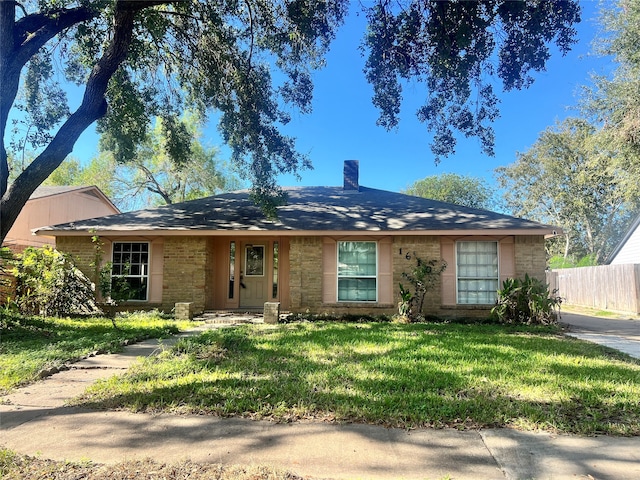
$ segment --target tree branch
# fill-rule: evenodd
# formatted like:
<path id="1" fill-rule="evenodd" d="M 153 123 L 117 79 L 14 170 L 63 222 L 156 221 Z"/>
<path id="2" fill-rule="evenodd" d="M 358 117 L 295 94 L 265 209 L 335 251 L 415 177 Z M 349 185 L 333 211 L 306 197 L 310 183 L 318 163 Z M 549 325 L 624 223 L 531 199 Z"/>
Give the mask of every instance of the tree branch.
<path id="1" fill-rule="evenodd" d="M 72 150 L 75 143 L 84 130 L 98 119 L 105 115 L 107 108 L 105 96 L 109 80 L 127 57 L 129 47 L 131 42 L 136 12 L 142 8 L 133 9 L 130 4 L 145 5 L 151 2 L 118 2 L 116 9 L 111 43 L 93 69 L 88 79 L 82 103 L 60 128 L 54 138 L 45 149 L 16 180 L 2 197 L 0 204 L 0 213 L 2 217 L 2 225 L 0 225 L 0 238 L 4 238 L 15 221 L 17 215 L 35 189 L 57 168 Z"/>

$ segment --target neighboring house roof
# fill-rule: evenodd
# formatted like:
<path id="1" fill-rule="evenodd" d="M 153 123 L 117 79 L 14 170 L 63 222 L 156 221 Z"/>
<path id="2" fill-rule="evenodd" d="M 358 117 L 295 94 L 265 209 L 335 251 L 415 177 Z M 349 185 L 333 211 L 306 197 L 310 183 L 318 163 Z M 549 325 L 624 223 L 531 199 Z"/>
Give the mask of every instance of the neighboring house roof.
<path id="1" fill-rule="evenodd" d="M 403 194 L 363 187 L 355 191 L 346 191 L 341 187 L 290 187 L 284 189 L 288 196 L 288 203 L 277 208 L 277 220 L 267 220 L 251 199 L 247 190 L 238 191 L 171 205 L 108 216 L 38 229 L 38 233 L 48 235 L 75 235 L 90 231 L 103 234 L 111 232 L 116 233 L 196 234 L 200 232 L 235 233 L 240 231 L 248 234 L 264 232 L 293 233 L 302 231 L 343 232 L 464 232 L 470 234 L 488 234 L 491 230 L 498 234 L 536 234 L 553 236 L 558 228 L 485 210 L 475 209 Z"/>
<path id="2" fill-rule="evenodd" d="M 611 264 L 620 253 L 627 244 L 629 240 L 633 237 L 636 231 L 640 225 L 640 213 L 633 222 L 625 235 L 615 248 L 609 255 L 605 261 L 605 264 Z"/>
<path id="3" fill-rule="evenodd" d="M 31 200 L 63 194 L 71 192 L 78 192 L 92 195 L 103 200 L 119 212 L 120 211 L 102 191 L 96 186 L 38 186 L 29 198 Z"/>

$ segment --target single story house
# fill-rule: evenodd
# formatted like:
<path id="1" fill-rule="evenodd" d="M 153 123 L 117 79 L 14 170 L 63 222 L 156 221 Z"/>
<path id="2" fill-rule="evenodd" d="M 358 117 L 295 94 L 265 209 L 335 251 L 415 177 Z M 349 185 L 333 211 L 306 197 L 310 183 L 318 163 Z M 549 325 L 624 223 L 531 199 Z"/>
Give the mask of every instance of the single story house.
<path id="1" fill-rule="evenodd" d="M 640 215 L 638 215 L 631 225 L 628 231 L 608 257 L 605 262 L 608 265 L 633 264 L 640 264 Z"/>
<path id="2" fill-rule="evenodd" d="M 55 246 L 55 240 L 53 236 L 43 235 L 35 236 L 32 230 L 50 225 L 70 222 L 120 213 L 120 211 L 102 191 L 97 186 L 40 186 L 32 194 L 5 238 L 3 245 L 8 247 L 14 252 L 19 253 L 29 246 L 40 247 L 47 245 Z"/>
<path id="3" fill-rule="evenodd" d="M 125 274 L 130 284 L 138 292 L 133 307 L 171 310 L 177 302 L 191 302 L 196 312 L 207 310 L 243 310 L 262 309 L 265 302 L 279 302 L 283 311 L 325 313 L 395 313 L 399 299 L 399 283 L 408 284 L 402 275 L 415 267 L 417 257 L 425 261 L 443 259 L 448 264 L 436 289 L 426 296 L 425 313 L 447 316 L 485 315 L 496 299 L 496 292 L 504 278 L 528 275 L 545 280 L 545 238 L 556 234 L 554 227 L 485 210 L 480 210 L 358 185 L 358 161 L 345 161 L 343 187 L 287 187 L 288 203 L 277 208 L 277 219 L 267 219 L 250 199 L 248 191 L 236 191 L 182 203 L 42 228 L 37 234 L 55 236 L 59 250 L 73 255 L 79 267 L 89 273 L 95 250 L 90 237 L 99 235 L 113 267 L 114 276 Z"/>

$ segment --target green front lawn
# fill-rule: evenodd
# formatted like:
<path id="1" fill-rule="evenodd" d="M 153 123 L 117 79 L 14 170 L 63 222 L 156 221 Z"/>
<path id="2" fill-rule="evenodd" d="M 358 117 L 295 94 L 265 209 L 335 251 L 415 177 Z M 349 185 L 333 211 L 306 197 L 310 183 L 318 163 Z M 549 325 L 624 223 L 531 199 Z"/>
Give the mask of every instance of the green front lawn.
<path id="1" fill-rule="evenodd" d="M 517 327 L 477 325 L 366 323 L 304 323 L 273 326 L 252 326 L 215 330 L 181 341 L 174 350 L 135 365 L 126 375 L 102 381 L 77 402 L 100 408 L 123 408 L 148 412 L 164 411 L 275 419 L 280 422 L 307 419 L 362 422 L 408 428 L 425 426 L 466 428 L 512 426 L 518 428 L 592 434 L 640 435 L 640 362 L 596 345 L 563 337 L 553 328 Z"/>
<path id="2" fill-rule="evenodd" d="M 0 393 L 5 393 L 17 386 L 37 380 L 41 371 L 77 360 L 93 352 L 113 352 L 122 350 L 123 343 L 149 338 L 159 338 L 166 337 L 187 327 L 188 322 L 179 323 L 156 314 L 135 314 L 117 319 L 118 329 L 114 329 L 110 319 L 102 318 L 66 319 L 21 317 L 2 313 L 0 317 Z"/>

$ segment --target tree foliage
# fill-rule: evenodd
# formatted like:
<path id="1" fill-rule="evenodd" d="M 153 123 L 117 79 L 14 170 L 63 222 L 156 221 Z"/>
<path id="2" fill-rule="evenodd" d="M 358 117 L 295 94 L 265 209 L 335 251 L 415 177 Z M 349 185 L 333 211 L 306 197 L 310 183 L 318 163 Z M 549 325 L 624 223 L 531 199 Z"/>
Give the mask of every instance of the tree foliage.
<path id="1" fill-rule="evenodd" d="M 168 138 L 162 120 L 158 119 L 157 123 L 141 144 L 137 146 L 135 158 L 131 161 L 123 164 L 115 164 L 113 177 L 111 181 L 111 190 L 118 192 L 119 205 L 131 204 L 147 206 L 176 203 L 212 195 L 224 191 L 240 188 L 241 183 L 237 176 L 228 170 L 219 158 L 219 153 L 216 148 L 203 145 L 200 134 L 192 121 L 183 122 L 189 135 L 192 139 L 189 153 L 176 164 L 171 158 L 169 151 L 170 138 Z"/>
<path id="2" fill-rule="evenodd" d="M 452 173 L 446 173 L 441 175 L 429 176 L 415 182 L 406 189 L 405 193 L 412 195 L 479 209 L 493 209 L 495 202 L 493 191 L 488 185 L 486 181 L 481 178 L 469 176 L 464 176 Z"/>
<path id="3" fill-rule="evenodd" d="M 322 66 L 326 52 L 349 8 L 349 0 L 208 1 L 160 0 L 26 0 L 21 3 L 0 0 L 0 215 L 0 239 L 4 237 L 32 192 L 63 162 L 82 132 L 97 120 L 103 143 L 120 163 L 133 160 L 155 117 L 161 117 L 169 157 L 179 166 L 191 144 L 189 135 L 177 119 L 188 106 L 203 118 L 212 111 L 218 113 L 220 134 L 233 153 L 231 160 L 253 185 L 254 197 L 268 207 L 277 196 L 276 176 L 280 173 L 295 173 L 311 165 L 308 158 L 296 151 L 294 139 L 283 134 L 280 128 L 290 120 L 291 107 L 305 113 L 311 112 L 313 70 Z M 365 74 L 374 87 L 373 102 L 381 111 L 378 123 L 389 129 L 397 126 L 403 81 L 414 79 L 423 81 L 429 97 L 417 115 L 434 134 L 432 148 L 437 160 L 455 149 L 454 131 L 480 138 L 484 151 L 492 153 L 493 133 L 489 124 L 498 116 L 497 99 L 490 78 L 497 77 L 506 90 L 527 86 L 533 80 L 529 72 L 543 70 L 553 42 L 565 53 L 575 39 L 572 25 L 580 20 L 577 0 L 548 0 L 465 2 L 444 2 L 433 0 L 380 0 L 362 6 L 369 21 L 363 49 L 368 56 Z M 9 186 L 6 136 L 13 107 L 19 111 L 12 148 L 32 148 L 39 155 Z M 61 79 L 84 88 L 80 106 L 71 106 Z"/>
<path id="4" fill-rule="evenodd" d="M 564 55 L 575 41 L 573 24 L 580 21 L 580 11 L 577 1 L 429 1 L 394 2 L 380 0 L 367 13 L 369 24 L 364 44 L 369 54 L 365 69 L 365 75 L 374 88 L 373 104 L 380 109 L 378 124 L 390 129 L 398 126 L 404 81 L 415 79 L 425 84 L 427 92 L 426 103 L 416 111 L 418 118 L 434 136 L 430 146 L 436 162 L 455 151 L 456 131 L 465 136 L 478 138 L 484 152 L 493 156 L 494 134 L 491 124 L 499 115 L 496 77 L 506 91 L 528 87 L 533 81 L 530 71 L 543 71 L 550 55 L 549 44 L 552 40 Z"/>
<path id="5" fill-rule="evenodd" d="M 76 314 L 95 314 L 99 312 L 96 303 L 92 283 L 74 264 L 70 256 L 59 252 L 48 246 L 42 248 L 28 247 L 18 258 L 15 262 L 15 267 L 12 272 L 16 281 L 16 294 L 15 303 L 20 313 L 29 315 L 60 316 Z"/>
<path id="6" fill-rule="evenodd" d="M 167 140 L 160 119 L 136 149 L 136 157 L 128 163 L 118 163 L 110 151 L 103 151 L 88 164 L 83 166 L 76 158 L 69 158 L 58 167 L 44 183 L 46 185 L 96 185 L 122 210 L 175 203 L 207 196 L 242 187 L 239 178 L 231 172 L 219 158 L 218 149 L 202 145 L 200 135 L 193 122 L 187 121 L 185 124 L 192 139 L 189 152 L 185 158 L 181 159 L 179 165 L 172 161 L 167 152 Z"/>
<path id="7" fill-rule="evenodd" d="M 597 52 L 605 56 L 612 56 L 617 66 L 611 76 L 594 76 L 595 88 L 585 88 L 584 108 L 587 115 L 596 124 L 603 126 L 603 132 L 619 152 L 618 161 L 634 166 L 634 174 L 638 173 L 640 154 L 640 49 L 638 45 L 640 34 L 640 3 L 629 0 L 620 0 L 601 11 L 601 23 L 605 32 L 597 45 Z"/>
<path id="8" fill-rule="evenodd" d="M 516 215 L 562 227 L 565 235 L 564 256 L 581 257 L 592 254 L 597 261 L 603 260 L 626 228 L 640 198 L 626 189 L 625 173 L 612 159 L 615 155 L 602 140 L 596 128 L 583 119 L 568 118 L 553 128 L 546 129 L 528 151 L 520 155 L 514 164 L 496 169 L 497 180 L 505 192 L 505 202 Z"/>

